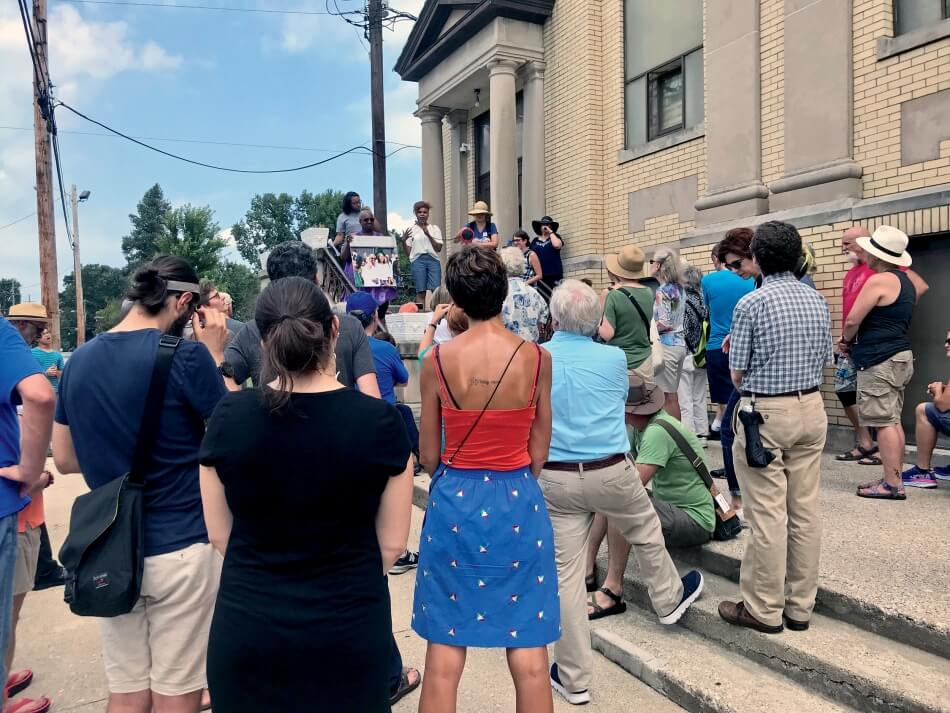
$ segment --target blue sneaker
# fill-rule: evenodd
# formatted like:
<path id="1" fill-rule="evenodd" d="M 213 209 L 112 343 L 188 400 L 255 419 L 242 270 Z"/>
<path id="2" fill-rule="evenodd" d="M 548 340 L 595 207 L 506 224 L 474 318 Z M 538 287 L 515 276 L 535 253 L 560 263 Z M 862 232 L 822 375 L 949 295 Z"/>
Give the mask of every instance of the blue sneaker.
<path id="1" fill-rule="evenodd" d="M 915 465 L 910 468 L 902 472 L 902 482 L 905 487 L 913 487 L 925 489 L 932 489 L 937 487 L 934 470 L 923 470 Z"/>
<path id="2" fill-rule="evenodd" d="M 552 688 L 556 691 L 569 703 L 573 705 L 582 705 L 590 703 L 591 700 L 588 688 L 581 691 L 571 692 L 566 689 L 559 679 L 557 664 L 555 663 L 551 665 L 550 674 L 550 681 Z"/>
<path id="3" fill-rule="evenodd" d="M 950 465 L 946 466 L 940 466 L 933 469 L 934 474 L 935 478 L 939 480 L 950 481 Z"/>
<path id="4" fill-rule="evenodd" d="M 679 605 L 670 613 L 664 616 L 659 616 L 659 623 L 667 625 L 676 624 L 694 601 L 698 598 L 702 591 L 704 586 L 704 580 L 701 573 L 696 570 L 692 570 L 682 577 L 683 591 L 682 599 Z"/>

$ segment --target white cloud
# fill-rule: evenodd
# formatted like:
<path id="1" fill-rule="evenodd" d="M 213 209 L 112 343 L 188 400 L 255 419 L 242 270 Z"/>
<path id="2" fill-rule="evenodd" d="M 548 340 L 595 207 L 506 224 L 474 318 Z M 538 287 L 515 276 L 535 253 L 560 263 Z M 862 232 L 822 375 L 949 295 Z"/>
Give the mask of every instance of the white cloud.
<path id="1" fill-rule="evenodd" d="M 141 53 L 142 65 L 145 70 L 154 71 L 166 69 L 178 69 L 182 64 L 183 60 L 181 56 L 168 54 L 163 48 L 153 41 L 148 41 L 144 46 Z"/>
<path id="2" fill-rule="evenodd" d="M 387 226 L 389 230 L 403 231 L 414 223 L 414 218 L 407 218 L 396 212 L 391 211 L 387 213 Z"/>

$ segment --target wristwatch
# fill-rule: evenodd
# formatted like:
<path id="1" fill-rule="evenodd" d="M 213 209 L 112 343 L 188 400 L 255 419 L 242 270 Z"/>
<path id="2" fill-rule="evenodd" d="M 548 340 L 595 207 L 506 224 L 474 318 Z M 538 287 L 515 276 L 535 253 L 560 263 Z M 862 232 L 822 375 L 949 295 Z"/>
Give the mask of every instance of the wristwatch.
<path id="1" fill-rule="evenodd" d="M 224 361 L 218 366 L 218 370 L 221 375 L 226 378 L 234 379 L 234 370 L 232 365 L 228 361 Z"/>

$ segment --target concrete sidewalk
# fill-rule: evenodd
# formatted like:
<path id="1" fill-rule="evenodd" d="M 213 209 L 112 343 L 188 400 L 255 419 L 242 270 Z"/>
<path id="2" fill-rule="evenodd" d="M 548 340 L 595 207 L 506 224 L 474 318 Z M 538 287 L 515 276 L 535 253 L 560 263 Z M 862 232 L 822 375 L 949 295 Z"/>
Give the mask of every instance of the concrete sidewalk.
<path id="1" fill-rule="evenodd" d="M 98 713 L 106 709 L 107 689 L 100 652 L 100 639 L 96 620 L 72 615 L 62 598 L 62 587 L 27 595 L 19 627 L 19 641 L 14 669 L 30 667 L 35 673 L 34 683 L 19 696 L 49 695 L 52 699 L 54 712 Z M 459 713 L 510 713 L 514 708 L 514 693 L 503 650 L 471 650 L 459 694 Z M 606 659 L 597 656 L 595 670 L 596 684 L 593 703 L 585 709 L 591 713 L 612 713 L 617 710 L 616 701 L 621 700 L 628 706 L 623 709 L 670 713 L 683 710 Z M 410 628 L 411 610 L 415 576 L 413 572 L 390 578 L 393 603 L 393 627 L 406 665 L 423 669 L 426 645 Z M 70 508 L 74 498 L 87 490 L 79 476 L 57 476 L 56 483 L 45 493 L 46 515 L 54 552 L 58 552 L 67 531 Z M 423 513 L 414 507 L 410 546 L 416 550 Z M 418 690 L 394 707 L 395 713 L 406 713 L 417 709 Z M 573 708 L 555 695 L 555 710 L 564 713 Z"/>

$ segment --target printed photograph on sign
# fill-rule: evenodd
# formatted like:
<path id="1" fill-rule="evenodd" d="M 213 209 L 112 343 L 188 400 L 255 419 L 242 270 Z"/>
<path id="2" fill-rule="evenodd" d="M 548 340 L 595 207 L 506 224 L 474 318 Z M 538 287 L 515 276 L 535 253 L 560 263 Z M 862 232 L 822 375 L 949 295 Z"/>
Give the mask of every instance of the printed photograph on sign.
<path id="1" fill-rule="evenodd" d="M 395 241 L 385 236 L 381 236 L 375 239 L 369 238 L 354 238 L 351 245 L 355 282 L 356 288 L 391 287 L 396 287 L 395 272 L 398 259 L 395 248 Z M 363 241 L 373 243 L 368 245 Z"/>

